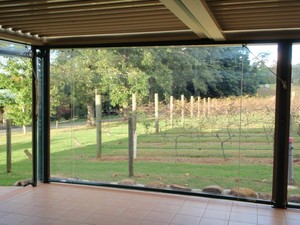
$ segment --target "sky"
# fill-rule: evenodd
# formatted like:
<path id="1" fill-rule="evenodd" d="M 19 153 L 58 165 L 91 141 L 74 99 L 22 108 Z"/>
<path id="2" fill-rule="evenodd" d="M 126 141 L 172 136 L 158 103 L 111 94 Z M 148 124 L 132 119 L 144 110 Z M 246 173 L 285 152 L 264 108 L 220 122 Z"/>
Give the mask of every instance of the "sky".
<path id="1" fill-rule="evenodd" d="M 249 45 L 247 46 L 250 50 L 255 56 L 251 55 L 251 54 L 249 55 L 250 59 L 254 58 L 254 57 L 259 55 L 259 53 L 265 52 L 270 53 L 268 62 L 266 63 L 270 65 L 275 61 L 276 63 L 277 59 L 277 45 L 271 44 L 269 45 Z M 293 45 L 292 54 L 292 64 L 296 64 L 300 63 L 300 44 L 295 44 Z"/>

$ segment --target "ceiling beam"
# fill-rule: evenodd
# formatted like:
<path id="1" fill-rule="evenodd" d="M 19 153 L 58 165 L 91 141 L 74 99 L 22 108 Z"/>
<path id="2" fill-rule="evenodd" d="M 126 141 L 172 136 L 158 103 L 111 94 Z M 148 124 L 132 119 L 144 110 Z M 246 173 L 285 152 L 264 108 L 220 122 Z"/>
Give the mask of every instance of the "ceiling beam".
<path id="1" fill-rule="evenodd" d="M 198 37 L 203 38 L 207 38 L 207 35 L 204 28 L 201 25 L 183 4 L 180 0 L 175 0 L 169 1 L 171 0 L 160 0 L 170 11 L 197 35 Z"/>
<path id="2" fill-rule="evenodd" d="M 225 40 L 225 38 L 221 31 L 221 30 L 218 24 L 209 9 L 204 0 L 176 0 L 172 1 L 166 0 L 161 0 L 162 3 L 186 25 L 195 33 L 201 38 L 209 38 L 215 40 Z"/>
<path id="3" fill-rule="evenodd" d="M 215 40 L 225 40 L 224 36 L 221 31 L 221 29 L 217 22 L 204 0 L 182 0 L 183 3 L 187 8 L 194 16 L 197 20 L 202 26 L 208 34 L 208 37 Z"/>

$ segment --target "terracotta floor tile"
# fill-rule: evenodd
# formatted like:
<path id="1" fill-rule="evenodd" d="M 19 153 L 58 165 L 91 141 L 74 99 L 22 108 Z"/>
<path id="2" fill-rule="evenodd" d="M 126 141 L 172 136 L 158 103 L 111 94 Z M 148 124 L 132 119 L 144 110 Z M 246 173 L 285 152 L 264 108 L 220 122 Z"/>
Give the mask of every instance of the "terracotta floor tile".
<path id="1" fill-rule="evenodd" d="M 97 213 L 105 215 L 115 216 L 119 216 L 120 214 L 126 210 L 126 208 L 125 207 L 121 207 L 107 206 L 100 206 L 98 209 Z"/>
<path id="2" fill-rule="evenodd" d="M 22 204 L 15 203 L 6 202 L 0 205 L 0 212 L 7 212 L 9 213 L 14 212 L 19 209 L 25 206 L 26 205 Z"/>
<path id="3" fill-rule="evenodd" d="M 228 221 L 226 220 L 222 220 L 207 218 L 202 218 L 202 219 L 199 225 L 228 225 Z"/>
<path id="4" fill-rule="evenodd" d="M 171 222 L 171 221 L 175 215 L 175 214 L 168 213 L 162 212 L 149 212 L 149 213 L 145 218 L 145 220 L 149 220 L 157 222 L 163 222 L 163 223 L 167 222 Z"/>
<path id="5" fill-rule="evenodd" d="M 142 225 L 169 225 L 169 222 L 164 222 L 166 223 L 161 222 L 157 222 L 144 220 L 139 224 Z"/>
<path id="6" fill-rule="evenodd" d="M 281 218 L 268 216 L 258 215 L 258 225 L 286 225 L 286 221 L 285 218 Z"/>
<path id="7" fill-rule="evenodd" d="M 266 205 L 243 202 L 189 196 L 185 196 L 129 190 L 114 189 L 101 187 L 89 187 L 76 185 L 54 184 L 41 184 L 36 188 L 20 189 L 12 195 L 6 195 L 5 200 L 0 201 L 0 225 L 93 225 L 204 225 L 300 225 L 300 209 L 274 209 L 270 205 Z"/>
<path id="8" fill-rule="evenodd" d="M 183 206 L 195 207 L 202 208 L 206 208 L 208 204 L 208 201 L 203 201 L 197 200 L 199 201 L 193 200 L 186 200 L 183 204 Z"/>
<path id="9" fill-rule="evenodd" d="M 201 219 L 201 217 L 190 216 L 184 215 L 175 215 L 175 216 L 172 220 L 170 224 L 173 225 L 198 225 Z"/>
<path id="10" fill-rule="evenodd" d="M 114 219 L 115 217 L 107 215 L 100 215 L 92 214 L 88 216 L 82 221 L 83 225 L 84 223 L 94 225 L 107 225 L 111 223 Z"/>
<path id="11" fill-rule="evenodd" d="M 257 207 L 246 206 L 240 205 L 233 205 L 231 211 L 236 212 L 246 213 L 253 214 L 257 214 L 258 210 L 257 211 Z"/>
<path id="12" fill-rule="evenodd" d="M 127 205 L 127 207 L 134 209 L 152 210 L 157 204 L 157 203 L 150 202 L 138 200 L 139 201 L 131 201 L 130 204 Z"/>
<path id="13" fill-rule="evenodd" d="M 72 210 L 72 211 L 67 212 L 58 218 L 59 220 L 70 221 L 78 223 L 83 221 L 83 220 L 89 216 L 89 214 L 84 212 Z"/>
<path id="14" fill-rule="evenodd" d="M 8 214 L 7 212 L 1 212 L 0 210 L 0 218 Z"/>
<path id="15" fill-rule="evenodd" d="M 257 224 L 258 216 L 254 214 L 241 213 L 237 212 L 231 212 L 230 217 L 230 221 L 245 223 L 250 223 Z"/>
<path id="16" fill-rule="evenodd" d="M 286 218 L 289 219 L 300 219 L 299 217 L 300 215 L 300 211 L 298 210 L 292 209 L 284 212 Z"/>
<path id="17" fill-rule="evenodd" d="M 271 206 L 267 207 L 269 208 L 258 208 L 258 213 L 256 214 L 266 216 L 271 216 L 277 218 L 284 218 L 285 216 L 285 211 L 287 210 L 283 209 L 279 209 L 271 208 Z"/>
<path id="18" fill-rule="evenodd" d="M 180 214 L 193 216 L 202 217 L 202 216 L 204 213 L 205 209 L 201 208 L 193 207 L 186 206 L 182 206 L 177 212 L 177 214 Z"/>
<path id="19" fill-rule="evenodd" d="M 118 216 L 123 217 L 137 219 L 144 219 L 149 213 L 149 211 L 137 209 L 128 208 L 126 209 Z"/>
<path id="20" fill-rule="evenodd" d="M 228 225 L 257 225 L 257 223 L 249 223 L 241 222 L 229 221 Z"/>
<path id="21" fill-rule="evenodd" d="M 17 225 L 19 224 L 26 219 L 30 217 L 25 215 L 12 214 L 8 214 L 0 218 L 0 224 L 11 225 Z"/>
<path id="22" fill-rule="evenodd" d="M 224 220 L 228 221 L 230 217 L 230 212 L 228 211 L 218 210 L 214 210 L 208 209 L 204 212 L 203 217 L 203 218 L 207 218 L 214 219 Z"/>
<path id="23" fill-rule="evenodd" d="M 300 220 L 292 219 L 286 219 L 286 221 L 287 225 L 299 225 L 300 224 Z"/>
<path id="24" fill-rule="evenodd" d="M 181 207 L 180 205 L 168 204 L 164 204 L 160 203 L 155 205 L 154 206 L 152 210 L 152 211 L 161 212 L 176 213 Z"/>
<path id="25" fill-rule="evenodd" d="M 108 225 L 141 225 L 139 224 L 143 221 L 142 220 L 127 218 L 116 218 Z"/>
<path id="26" fill-rule="evenodd" d="M 39 217 L 34 217 L 30 216 L 32 217 L 27 218 L 24 220 L 19 224 L 17 225 L 48 225 L 54 222 L 54 219 L 43 218 Z"/>

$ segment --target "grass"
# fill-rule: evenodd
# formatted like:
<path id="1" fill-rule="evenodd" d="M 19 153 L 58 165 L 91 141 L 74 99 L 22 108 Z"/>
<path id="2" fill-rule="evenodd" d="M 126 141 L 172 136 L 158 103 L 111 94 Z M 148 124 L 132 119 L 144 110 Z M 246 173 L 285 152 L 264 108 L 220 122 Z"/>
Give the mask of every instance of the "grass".
<path id="1" fill-rule="evenodd" d="M 272 136 L 268 136 L 263 128 L 257 126 L 244 126 L 242 135 L 239 135 L 239 128 L 231 127 L 229 132 L 227 128 L 222 128 L 220 124 L 213 129 L 192 127 L 181 128 L 179 127 L 169 128 L 165 125 L 159 134 L 155 134 L 153 126 L 146 134 L 143 123 L 138 123 L 138 156 L 134 163 L 135 177 L 131 178 L 138 183 L 147 185 L 151 182 L 159 182 L 167 184 L 175 184 L 194 189 L 201 189 L 208 185 L 219 185 L 227 189 L 235 187 L 248 187 L 258 192 L 271 193 L 272 185 L 272 171 L 273 143 Z M 103 156 L 100 160 L 96 158 L 96 139 L 94 127 L 87 127 L 81 123 L 73 127 L 65 126 L 68 122 L 64 122 L 64 126 L 51 130 L 51 177 L 67 178 L 106 182 L 117 182 L 128 178 L 128 145 L 127 122 L 119 121 L 106 122 L 102 123 L 102 136 L 103 140 L 102 151 Z M 5 170 L 5 135 L 0 135 L 0 154 L 1 158 L 0 165 L 0 185 L 12 185 L 15 181 L 31 178 L 31 162 L 24 154 L 24 149 L 31 151 L 31 135 L 24 135 L 20 133 L 13 133 L 13 171 L 8 174 Z M 294 164 L 294 177 L 297 181 L 300 177 L 300 164 Z M 295 134 L 295 155 L 300 155 L 299 136 Z M 289 194 L 300 194 L 298 189 L 289 191 Z M 161 121 L 162 125 L 167 122 Z M 229 135 L 233 136 L 228 139 Z"/>

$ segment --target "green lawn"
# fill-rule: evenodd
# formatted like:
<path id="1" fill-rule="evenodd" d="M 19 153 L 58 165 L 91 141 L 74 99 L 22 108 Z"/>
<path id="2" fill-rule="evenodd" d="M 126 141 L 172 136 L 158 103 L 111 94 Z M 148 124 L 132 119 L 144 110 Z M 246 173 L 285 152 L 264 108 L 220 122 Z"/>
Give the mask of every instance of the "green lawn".
<path id="1" fill-rule="evenodd" d="M 170 128 L 164 127 L 159 134 L 155 134 L 153 126 L 149 133 L 145 133 L 144 125 L 140 122 L 138 129 L 137 158 L 134 163 L 135 177 L 131 178 L 137 183 L 146 185 L 154 181 L 166 184 L 175 184 L 194 189 L 201 189 L 208 185 L 219 185 L 226 189 L 237 187 L 247 187 L 261 193 L 271 193 L 272 185 L 272 166 L 273 148 L 272 137 L 267 135 L 263 128 L 245 126 L 240 136 L 239 129 L 232 127 L 228 130 L 219 128 L 211 129 L 206 128 L 200 129 L 188 126 L 184 128 L 178 127 Z M 102 159 L 96 159 L 96 143 L 95 128 L 81 124 L 71 127 L 63 127 L 51 130 L 51 177 L 77 179 L 104 182 L 118 182 L 124 179 L 128 179 L 128 130 L 126 121 L 103 122 L 102 131 Z M 13 133 L 13 164 L 11 173 L 7 175 L 5 167 L 5 135 L 0 135 L 0 179 L 1 185 L 10 185 L 21 179 L 27 179 L 31 177 L 31 162 L 24 153 L 24 149 L 31 151 L 31 134 L 25 135 L 19 133 Z M 294 176 L 298 189 L 299 187 L 297 180 L 300 179 L 300 168 L 298 163 L 294 165 Z M 295 135 L 295 155 L 300 156 L 300 149 L 296 144 L 300 141 L 299 137 Z M 299 189 L 289 191 L 289 194 L 300 194 Z"/>

